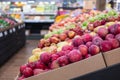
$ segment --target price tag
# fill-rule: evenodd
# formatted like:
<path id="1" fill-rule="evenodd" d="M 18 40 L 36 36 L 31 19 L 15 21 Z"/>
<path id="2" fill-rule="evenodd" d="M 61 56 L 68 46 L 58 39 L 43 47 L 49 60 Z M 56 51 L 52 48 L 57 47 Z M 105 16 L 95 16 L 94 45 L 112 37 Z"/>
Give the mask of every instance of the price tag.
<path id="1" fill-rule="evenodd" d="M 13 28 L 13 32 L 17 31 L 15 30 L 17 29 Z"/>
<path id="2" fill-rule="evenodd" d="M 10 29 L 9 32 L 12 33 L 12 29 Z"/>
<path id="3" fill-rule="evenodd" d="M 0 37 L 4 36 L 3 35 L 3 33 L 0 33 Z"/>
<path id="4" fill-rule="evenodd" d="M 8 34 L 7 31 L 4 31 L 4 34 L 7 35 Z"/>

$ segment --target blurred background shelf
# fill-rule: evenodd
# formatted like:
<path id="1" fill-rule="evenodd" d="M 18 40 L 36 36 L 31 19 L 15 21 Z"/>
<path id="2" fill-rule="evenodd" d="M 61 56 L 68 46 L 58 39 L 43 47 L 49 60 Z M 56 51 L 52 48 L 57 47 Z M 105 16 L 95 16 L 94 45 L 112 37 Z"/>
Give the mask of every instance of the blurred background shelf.
<path id="1" fill-rule="evenodd" d="M 25 23 L 53 23 L 55 21 L 53 20 L 24 20 Z"/>

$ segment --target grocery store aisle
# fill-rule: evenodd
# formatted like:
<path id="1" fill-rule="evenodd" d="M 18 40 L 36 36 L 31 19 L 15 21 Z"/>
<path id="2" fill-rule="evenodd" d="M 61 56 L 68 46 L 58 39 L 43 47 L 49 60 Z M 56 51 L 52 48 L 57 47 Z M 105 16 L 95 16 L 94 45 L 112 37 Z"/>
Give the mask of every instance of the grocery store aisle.
<path id="1" fill-rule="evenodd" d="M 14 79 L 17 75 L 18 74 L 20 65 L 25 64 L 23 63 L 27 62 L 28 57 L 31 55 L 32 48 L 33 50 L 36 46 L 37 47 L 38 40 L 27 40 L 26 43 L 26 45 L 19 51 L 10 59 L 7 61 L 9 62 L 7 62 L 1 67 L 0 68 L 0 80 L 14 80 Z"/>

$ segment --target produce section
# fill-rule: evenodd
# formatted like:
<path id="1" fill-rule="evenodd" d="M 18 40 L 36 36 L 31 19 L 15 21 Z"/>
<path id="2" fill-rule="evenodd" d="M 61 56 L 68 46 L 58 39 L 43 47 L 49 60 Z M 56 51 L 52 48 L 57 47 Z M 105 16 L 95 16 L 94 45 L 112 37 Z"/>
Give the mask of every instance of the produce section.
<path id="1" fill-rule="evenodd" d="M 15 26 L 17 24 L 17 20 L 16 22 L 13 18 L 6 16 L 0 16 L 0 30 L 8 28 L 11 26 Z"/>
<path id="2" fill-rule="evenodd" d="M 1 66 L 0 73 L 0 79 L 3 80 L 61 80 L 98 80 L 119 80 L 120 53 L 120 20 L 119 5 L 119 1 L 109 0 L 45 0 L 47 1 L 41 0 L 16 0 L 18 1 L 13 0 L 7 1 L 2 0 L 0 3 L 0 68 Z"/>
<path id="3" fill-rule="evenodd" d="M 38 44 L 38 48 L 33 49 L 32 54 L 33 55 L 29 57 L 28 62 L 20 67 L 20 76 L 18 79 L 18 80 L 30 77 L 35 75 L 45 73 L 43 72 L 48 72 L 57 68 L 59 68 L 75 62 L 82 61 L 87 58 L 91 58 L 92 56 L 97 55 L 104 52 L 110 51 L 110 50 L 118 48 L 120 46 L 119 43 L 120 43 L 119 38 L 120 33 L 119 29 L 120 25 L 119 20 L 120 22 L 120 16 L 117 12 L 113 11 L 103 11 L 105 12 L 95 11 L 91 10 L 90 12 L 81 14 L 78 17 L 68 18 L 58 23 L 53 24 L 50 28 L 49 33 L 46 35 L 51 35 L 47 37 L 45 36 L 43 40 L 42 38 Z M 61 29 L 63 29 L 63 30 L 59 30 Z M 82 16 L 85 15 L 84 17 Z"/>
<path id="4" fill-rule="evenodd" d="M 9 16 L 3 15 L 1 16 L 0 17 L 0 56 L 1 54 L 0 59 L 0 66 L 1 66 L 14 54 L 25 45 L 25 27 L 24 23 L 19 23 L 15 20 Z"/>

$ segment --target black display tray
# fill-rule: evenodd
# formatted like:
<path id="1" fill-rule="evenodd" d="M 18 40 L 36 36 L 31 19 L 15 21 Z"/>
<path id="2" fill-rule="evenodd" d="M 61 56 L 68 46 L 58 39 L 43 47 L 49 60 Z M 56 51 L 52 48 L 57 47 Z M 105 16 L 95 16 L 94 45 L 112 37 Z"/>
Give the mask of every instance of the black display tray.
<path id="1" fill-rule="evenodd" d="M 117 65 L 114 65 L 110 67 L 104 69 L 91 73 L 84 75 L 70 80 L 120 80 L 120 64 L 115 64 Z M 83 69 L 84 69 L 84 68 L 83 67 Z"/>
<path id="2" fill-rule="evenodd" d="M 19 24 L 14 27 L 12 27 L 1 32 L 0 33 L 0 66 L 1 66 L 14 54 L 25 45 L 26 40 L 25 33 L 25 27 L 24 23 L 20 23 L 22 24 Z"/>

